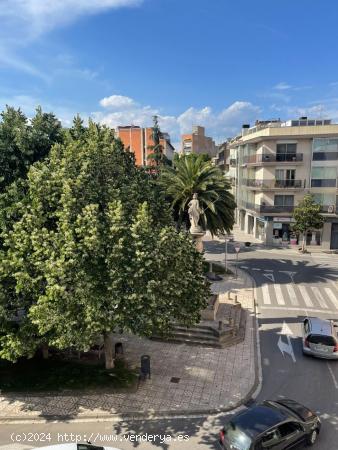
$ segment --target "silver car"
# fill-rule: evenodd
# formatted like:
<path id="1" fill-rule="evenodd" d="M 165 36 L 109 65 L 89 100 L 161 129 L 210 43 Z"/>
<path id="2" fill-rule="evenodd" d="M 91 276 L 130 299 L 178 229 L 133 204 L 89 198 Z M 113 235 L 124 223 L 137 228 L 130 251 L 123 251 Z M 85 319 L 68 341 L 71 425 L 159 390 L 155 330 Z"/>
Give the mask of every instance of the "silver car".
<path id="1" fill-rule="evenodd" d="M 333 321 L 324 319 L 308 317 L 303 322 L 303 353 L 307 355 L 311 355 L 316 357 L 328 359 L 338 359 L 338 350 L 337 327 Z"/>

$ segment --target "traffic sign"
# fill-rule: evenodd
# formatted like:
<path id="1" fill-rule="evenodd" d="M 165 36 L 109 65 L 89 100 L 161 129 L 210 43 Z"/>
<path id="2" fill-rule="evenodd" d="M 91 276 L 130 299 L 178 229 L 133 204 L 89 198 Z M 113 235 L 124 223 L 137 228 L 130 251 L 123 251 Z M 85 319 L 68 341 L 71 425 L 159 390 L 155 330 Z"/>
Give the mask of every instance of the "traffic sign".
<path id="1" fill-rule="evenodd" d="M 240 250 L 240 248 L 241 247 L 237 246 L 236 245 L 235 250 L 238 254 Z"/>

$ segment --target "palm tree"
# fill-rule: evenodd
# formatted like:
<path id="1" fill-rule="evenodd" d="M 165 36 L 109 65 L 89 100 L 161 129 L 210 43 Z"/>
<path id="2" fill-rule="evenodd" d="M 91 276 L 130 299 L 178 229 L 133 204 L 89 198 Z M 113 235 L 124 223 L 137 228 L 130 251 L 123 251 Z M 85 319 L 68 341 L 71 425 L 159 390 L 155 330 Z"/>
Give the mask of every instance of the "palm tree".
<path id="1" fill-rule="evenodd" d="M 206 161 L 203 155 L 190 154 L 175 158 L 173 167 L 163 167 L 159 181 L 171 203 L 178 229 L 180 229 L 184 221 L 188 225 L 188 218 L 187 211 L 189 202 L 192 198 L 194 193 L 197 193 L 200 206 L 203 211 L 200 220 L 202 228 L 209 231 L 214 235 L 220 233 L 230 232 L 234 223 L 234 212 L 236 205 L 233 195 L 229 192 L 230 186 L 228 182 L 219 168 L 213 165 L 211 161 Z"/>

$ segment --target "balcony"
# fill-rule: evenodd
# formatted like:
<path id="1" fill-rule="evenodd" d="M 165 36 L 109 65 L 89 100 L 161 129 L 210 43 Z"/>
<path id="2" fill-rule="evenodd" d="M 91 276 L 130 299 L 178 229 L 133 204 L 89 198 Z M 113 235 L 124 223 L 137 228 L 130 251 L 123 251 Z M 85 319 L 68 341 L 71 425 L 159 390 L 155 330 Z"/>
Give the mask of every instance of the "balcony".
<path id="1" fill-rule="evenodd" d="M 287 189 L 301 189 L 305 188 L 305 180 L 293 180 L 289 179 L 283 180 L 270 180 L 248 179 L 243 179 L 243 184 L 247 187 L 251 188 L 255 190 L 264 190 Z"/>
<path id="2" fill-rule="evenodd" d="M 321 213 L 328 214 L 336 214 L 337 208 L 337 206 L 335 205 L 321 205 Z"/>
<path id="3" fill-rule="evenodd" d="M 239 206 L 239 208 L 243 208 L 255 211 L 256 212 L 264 214 L 267 213 L 275 214 L 282 213 L 282 214 L 287 213 L 292 213 L 294 210 L 295 206 L 285 205 L 280 206 L 272 205 L 260 205 L 247 202 L 242 202 Z"/>
<path id="4" fill-rule="evenodd" d="M 248 165 L 276 164 L 285 163 L 300 164 L 303 160 L 303 153 L 286 153 L 278 154 L 266 153 L 262 153 L 264 154 L 259 154 L 247 156 L 243 158 L 243 164 Z"/>

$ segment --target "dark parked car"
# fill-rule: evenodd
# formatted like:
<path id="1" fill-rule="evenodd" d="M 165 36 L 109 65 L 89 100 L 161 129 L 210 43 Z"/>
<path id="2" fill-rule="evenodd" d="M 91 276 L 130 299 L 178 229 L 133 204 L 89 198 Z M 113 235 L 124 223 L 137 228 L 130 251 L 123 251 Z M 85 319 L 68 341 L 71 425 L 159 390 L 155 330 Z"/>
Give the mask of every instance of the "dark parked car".
<path id="1" fill-rule="evenodd" d="M 314 444 L 320 431 L 321 423 L 319 418 L 314 412 L 302 405 L 292 400 L 286 399 L 281 399 L 274 401 L 267 401 L 239 413 L 229 420 L 220 431 L 219 440 L 221 447 L 227 450 L 263 450 L 267 449 L 276 450 L 294 449 L 305 443 L 309 445 Z"/>

